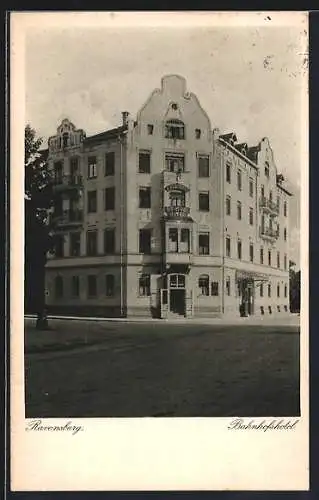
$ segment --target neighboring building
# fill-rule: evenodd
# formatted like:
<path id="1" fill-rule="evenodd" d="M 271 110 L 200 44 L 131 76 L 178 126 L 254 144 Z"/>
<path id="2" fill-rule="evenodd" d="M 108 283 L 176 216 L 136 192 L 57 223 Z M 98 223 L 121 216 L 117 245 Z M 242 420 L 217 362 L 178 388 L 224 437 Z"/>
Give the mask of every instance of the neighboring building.
<path id="1" fill-rule="evenodd" d="M 49 165 L 54 171 L 57 197 L 54 216 L 59 226 L 60 239 L 56 254 L 47 264 L 46 278 L 49 310 L 54 312 L 111 316 L 128 316 L 165 317 L 177 315 L 194 316 L 219 316 L 225 314 L 281 314 L 289 311 L 289 193 L 283 185 L 283 177 L 278 175 L 269 143 L 265 137 L 255 148 L 238 143 L 234 133 L 220 135 L 218 129 L 212 130 L 210 120 L 195 95 L 186 91 L 186 81 L 179 76 L 170 75 L 163 78 L 161 88 L 154 90 L 133 121 L 125 111 L 121 127 L 88 137 L 65 118 L 57 130 L 57 135 L 49 139 Z"/>

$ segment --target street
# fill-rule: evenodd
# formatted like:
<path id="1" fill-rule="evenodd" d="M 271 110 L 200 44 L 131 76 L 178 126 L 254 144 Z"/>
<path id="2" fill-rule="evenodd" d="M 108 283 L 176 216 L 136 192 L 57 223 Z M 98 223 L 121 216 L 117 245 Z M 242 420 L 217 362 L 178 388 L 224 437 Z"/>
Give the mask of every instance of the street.
<path id="1" fill-rule="evenodd" d="M 238 325 L 208 324 L 171 324 L 152 321 L 140 323 L 50 320 L 51 331 L 36 331 L 33 320 L 26 320 L 25 341 L 26 417 L 138 417 L 147 416 L 170 417 L 287 416 L 296 416 L 300 414 L 299 401 L 299 326 L 293 326 L 242 324 Z"/>

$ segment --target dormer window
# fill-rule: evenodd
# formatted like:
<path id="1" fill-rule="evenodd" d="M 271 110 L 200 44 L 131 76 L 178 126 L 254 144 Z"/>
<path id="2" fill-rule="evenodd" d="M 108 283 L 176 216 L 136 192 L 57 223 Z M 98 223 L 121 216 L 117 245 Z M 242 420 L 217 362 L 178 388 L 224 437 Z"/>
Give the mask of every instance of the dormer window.
<path id="1" fill-rule="evenodd" d="M 201 129 L 197 128 L 195 130 L 195 137 L 196 139 L 200 139 L 201 135 Z"/>
<path id="2" fill-rule="evenodd" d="M 177 110 L 178 108 L 178 107 L 177 103 L 172 103 L 172 108 L 173 110 Z"/>
<path id="3" fill-rule="evenodd" d="M 147 127 L 148 135 L 153 135 L 153 131 L 154 127 L 153 124 L 148 124 Z"/>
<path id="4" fill-rule="evenodd" d="M 165 127 L 165 138 L 174 139 L 184 139 L 185 137 L 185 127 L 183 122 L 179 120 L 170 120 L 166 122 Z"/>

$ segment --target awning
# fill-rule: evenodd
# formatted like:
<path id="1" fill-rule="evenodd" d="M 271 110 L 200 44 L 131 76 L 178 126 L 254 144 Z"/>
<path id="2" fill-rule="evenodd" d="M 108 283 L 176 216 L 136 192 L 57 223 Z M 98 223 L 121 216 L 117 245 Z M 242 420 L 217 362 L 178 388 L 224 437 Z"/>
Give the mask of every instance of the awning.
<path id="1" fill-rule="evenodd" d="M 237 270 L 236 273 L 236 279 L 237 281 L 247 279 L 247 280 L 265 282 L 269 281 L 269 276 L 265 274 L 252 271 L 241 270 Z"/>

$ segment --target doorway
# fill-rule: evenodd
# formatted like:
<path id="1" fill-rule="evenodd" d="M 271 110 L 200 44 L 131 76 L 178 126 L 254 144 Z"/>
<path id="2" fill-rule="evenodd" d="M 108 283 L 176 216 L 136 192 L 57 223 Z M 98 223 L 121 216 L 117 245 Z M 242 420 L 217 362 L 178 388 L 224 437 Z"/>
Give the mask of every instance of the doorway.
<path id="1" fill-rule="evenodd" d="M 240 312 L 241 316 L 249 316 L 254 314 L 254 286 L 253 281 L 246 279 L 245 279 L 240 282 L 239 288 L 241 297 Z"/>
<path id="2" fill-rule="evenodd" d="M 171 312 L 175 314 L 184 315 L 185 313 L 185 289 L 170 289 L 170 312 Z"/>

